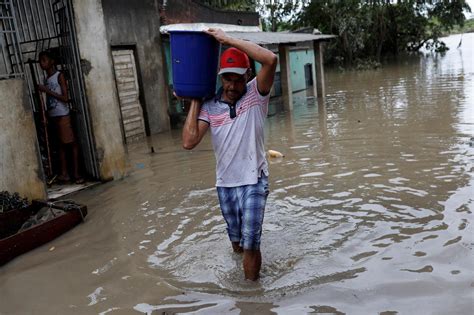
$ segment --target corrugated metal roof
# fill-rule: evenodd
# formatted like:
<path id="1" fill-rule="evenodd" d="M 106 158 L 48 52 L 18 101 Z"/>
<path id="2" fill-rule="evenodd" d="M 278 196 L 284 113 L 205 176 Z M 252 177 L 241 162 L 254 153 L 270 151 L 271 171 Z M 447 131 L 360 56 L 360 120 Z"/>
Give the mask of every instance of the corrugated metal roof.
<path id="1" fill-rule="evenodd" d="M 227 32 L 230 36 L 244 40 L 247 40 L 261 45 L 276 44 L 288 44 L 293 43 L 310 41 L 317 40 L 327 40 L 337 37 L 334 35 L 314 34 L 296 33 L 291 33 L 269 32 Z"/>
<path id="2" fill-rule="evenodd" d="M 170 31 L 176 30 L 185 31 L 201 31 L 206 30 L 209 28 L 220 28 L 233 37 L 253 42 L 261 45 L 278 44 L 287 44 L 317 40 L 327 40 L 337 37 L 334 35 L 314 34 L 302 33 L 276 32 L 262 32 L 257 26 L 245 26 L 225 24 L 209 23 L 187 23 L 183 24 L 177 24 L 165 25 L 160 27 L 160 32 L 166 34 Z"/>
<path id="3" fill-rule="evenodd" d="M 178 30 L 179 31 L 202 31 L 206 30 L 210 28 L 219 28 L 227 32 L 259 32 L 260 30 L 258 26 L 247 26 L 227 24 L 215 23 L 182 23 L 176 24 L 164 25 L 160 27 L 160 33 L 166 34 L 170 31 Z"/>

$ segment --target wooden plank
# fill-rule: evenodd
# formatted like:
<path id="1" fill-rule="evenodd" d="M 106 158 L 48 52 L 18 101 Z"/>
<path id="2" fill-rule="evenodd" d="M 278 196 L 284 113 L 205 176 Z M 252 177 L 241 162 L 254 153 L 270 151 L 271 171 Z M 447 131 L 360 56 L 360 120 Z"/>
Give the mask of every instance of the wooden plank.
<path id="1" fill-rule="evenodd" d="M 142 114 L 142 110 L 140 106 L 138 105 L 131 105 L 133 106 L 129 106 L 126 108 L 122 108 L 122 113 L 130 115 L 129 114 L 132 112 L 136 112 L 140 117 Z"/>
<path id="2" fill-rule="evenodd" d="M 113 50 L 112 53 L 114 56 L 128 55 L 133 54 L 133 51 L 132 50 L 128 50 L 122 49 L 120 50 Z"/>
<path id="3" fill-rule="evenodd" d="M 132 60 L 131 55 L 115 55 L 114 58 L 114 63 L 121 64 L 119 63 L 130 64 L 132 63 Z"/>
<path id="4" fill-rule="evenodd" d="M 137 130 L 139 132 L 143 132 L 143 127 L 141 123 L 139 122 L 135 122 L 137 123 L 131 123 L 126 125 L 126 135 L 135 134 L 137 134 Z"/>
<path id="5" fill-rule="evenodd" d="M 140 139 L 145 137 L 145 136 L 142 131 L 141 129 L 136 129 L 131 131 L 130 130 L 127 134 L 127 137 L 132 137 L 136 139 Z"/>
<path id="6" fill-rule="evenodd" d="M 134 126 L 138 125 L 138 126 L 142 125 L 142 121 L 141 117 L 137 116 L 134 117 L 129 119 L 125 119 L 124 122 L 125 125 L 128 126 Z"/>
<path id="7" fill-rule="evenodd" d="M 135 82 L 135 78 L 133 77 L 119 76 L 121 77 L 117 77 L 117 82 L 120 84 L 124 83 Z"/>
<path id="8" fill-rule="evenodd" d="M 134 68 L 130 65 L 117 65 L 113 68 L 120 73 L 129 73 L 130 76 L 134 76 L 133 73 Z"/>
<path id="9" fill-rule="evenodd" d="M 133 71 L 135 70 L 132 68 L 126 68 L 124 69 L 117 69 L 116 72 L 116 76 L 119 77 L 134 77 Z"/>
<path id="10" fill-rule="evenodd" d="M 140 110 L 141 112 L 141 107 L 139 103 L 133 102 L 134 103 L 130 103 L 125 105 L 121 107 L 122 111 L 126 111 L 133 108 L 138 107 Z"/>
<path id="11" fill-rule="evenodd" d="M 142 120 L 140 116 L 135 116 L 135 117 L 127 119 L 125 119 L 123 120 L 125 124 L 129 124 L 134 123 L 138 121 L 141 121 Z"/>
<path id="12" fill-rule="evenodd" d="M 132 50 L 114 50 L 113 53 L 114 69 L 122 116 L 122 123 L 125 135 L 125 139 L 127 142 L 145 137 L 145 127 L 143 115 L 143 111 L 139 102 L 139 92 L 138 79 L 136 71 L 136 66 Z"/>
<path id="13" fill-rule="evenodd" d="M 141 122 L 142 121 L 138 121 L 138 122 L 129 123 L 125 125 L 125 130 L 126 134 L 133 130 L 138 129 L 142 131 L 143 131 L 143 126 Z"/>
<path id="14" fill-rule="evenodd" d="M 127 124 L 132 123 L 138 121 L 143 121 L 142 116 L 140 112 L 138 113 L 134 112 L 136 113 L 131 113 L 128 118 L 124 119 L 126 118 L 123 119 L 124 124 Z"/>
<path id="15" fill-rule="evenodd" d="M 114 68 L 117 70 L 120 70 L 132 68 L 133 70 L 133 66 L 129 64 L 124 64 L 120 63 L 122 64 L 114 64 Z"/>
<path id="16" fill-rule="evenodd" d="M 140 110 L 140 111 L 142 110 L 140 105 L 139 102 L 135 101 L 135 102 L 124 103 L 125 105 L 121 107 L 122 111 L 127 111 L 127 110 L 136 108 Z"/>
<path id="17" fill-rule="evenodd" d="M 133 95 L 129 96 L 125 96 L 120 98 L 121 105 L 125 106 L 129 106 L 130 104 L 139 102 L 138 97 L 138 95 Z"/>
<path id="18" fill-rule="evenodd" d="M 140 108 L 142 107 L 139 104 L 137 99 L 124 99 L 122 100 L 121 101 L 121 108 L 122 110 L 126 110 L 130 107 L 135 107 L 137 103 Z"/>
<path id="19" fill-rule="evenodd" d="M 118 88 L 122 91 L 133 91 L 137 93 L 139 92 L 136 89 L 135 82 L 127 82 L 125 83 L 120 83 L 118 84 Z"/>
<path id="20" fill-rule="evenodd" d="M 129 96 L 136 95 L 138 94 L 136 90 L 126 90 L 124 91 L 119 91 L 119 96 L 121 97 L 125 97 Z"/>
<path id="21" fill-rule="evenodd" d="M 123 112 L 123 116 L 122 114 L 123 120 L 124 122 L 130 119 L 135 118 L 137 117 L 141 119 L 142 114 L 141 111 L 137 110 L 133 110 L 131 111 Z"/>

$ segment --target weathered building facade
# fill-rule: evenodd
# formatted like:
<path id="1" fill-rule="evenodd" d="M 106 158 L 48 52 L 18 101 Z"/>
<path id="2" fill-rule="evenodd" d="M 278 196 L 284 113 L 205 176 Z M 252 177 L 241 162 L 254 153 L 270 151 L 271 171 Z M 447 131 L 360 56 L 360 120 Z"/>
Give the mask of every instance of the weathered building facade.
<path id="1" fill-rule="evenodd" d="M 121 103 L 121 108 L 127 108 L 122 113 L 124 121 L 139 115 L 139 109 L 135 113 L 128 113 L 133 110 L 132 99 L 127 97 L 131 92 L 132 86 L 131 82 L 132 78 L 122 80 L 120 76 L 127 75 L 121 68 L 131 69 L 136 72 L 136 85 L 138 89 L 138 101 L 141 108 L 147 135 L 169 130 L 168 101 L 168 91 L 166 83 L 165 69 L 163 63 L 161 39 L 159 31 L 160 23 L 160 7 L 155 0 L 130 1 L 126 0 L 102 0 L 109 45 L 113 52 L 114 60 L 116 60 L 115 72 L 119 89 L 119 96 Z M 127 50 L 131 55 L 127 61 Z M 128 128 L 125 123 L 124 129 Z"/>
<path id="2" fill-rule="evenodd" d="M 120 113 L 114 77 L 110 46 L 107 43 L 107 37 L 102 0 L 91 0 L 87 1 L 73 0 L 75 26 L 77 31 L 77 41 L 81 62 L 87 64 L 87 71 L 83 72 L 87 102 L 91 117 L 90 121 L 95 148 L 100 180 L 109 180 L 121 178 L 125 175 L 126 165 L 126 150 L 120 125 Z"/>
<path id="3" fill-rule="evenodd" d="M 1 97 L 0 108 L 0 124 L 1 128 L 0 137 L 0 191 L 7 190 L 17 192 L 23 196 L 27 196 L 31 198 L 44 198 L 46 194 L 43 168 L 40 159 L 39 150 L 37 140 L 35 124 L 33 117 L 32 110 L 28 101 L 27 88 L 25 81 L 19 77 L 6 80 L 0 80 L 0 93 Z"/>
<path id="4" fill-rule="evenodd" d="M 0 93 L 1 97 L 0 120 L 3 132 L 0 136 L 0 190 L 17 191 L 31 198 L 46 197 L 46 182 L 51 172 L 47 165 L 41 119 L 42 107 L 35 85 L 44 81 L 45 74 L 38 66 L 38 53 L 43 50 L 55 50 L 61 57 L 58 67 L 67 77 L 74 123 L 80 148 L 84 175 L 91 180 L 108 180 L 121 178 L 125 175 L 127 166 L 126 143 L 170 128 L 170 114 L 182 108 L 174 107 L 172 89 L 169 37 L 160 33 L 160 24 L 191 23 L 221 23 L 231 35 L 269 47 L 279 56 L 278 74 L 273 95 L 282 95 L 286 109 L 292 110 L 292 92 L 313 87 L 315 95 L 324 96 L 321 43 L 329 37 L 297 34 L 266 33 L 259 31 L 259 13 L 215 10 L 192 0 L 176 1 L 145 0 L 141 1 L 113 0 L 44 0 L 31 7 L 28 0 L 5 0 L 0 3 Z"/>
<path id="5" fill-rule="evenodd" d="M 47 130 L 41 118 L 44 107 L 35 84 L 42 84 L 45 77 L 37 62 L 39 52 L 46 50 L 55 50 L 61 57 L 58 66 L 68 79 L 68 92 L 81 153 L 82 168 L 84 173 L 88 178 L 96 180 L 108 180 L 124 177 L 126 169 L 126 152 L 120 125 L 120 112 L 112 68 L 111 52 L 107 39 L 101 0 L 82 1 L 78 0 L 45 0 L 32 6 L 24 0 L 0 2 L 0 32 L 2 36 L 0 54 L 0 93 L 1 97 L 0 116 L 2 123 L 2 136 L 0 140 L 1 173 L 0 190 L 17 191 L 30 198 L 46 198 L 46 175 L 48 154 L 44 154 L 44 136 L 40 130 Z"/>

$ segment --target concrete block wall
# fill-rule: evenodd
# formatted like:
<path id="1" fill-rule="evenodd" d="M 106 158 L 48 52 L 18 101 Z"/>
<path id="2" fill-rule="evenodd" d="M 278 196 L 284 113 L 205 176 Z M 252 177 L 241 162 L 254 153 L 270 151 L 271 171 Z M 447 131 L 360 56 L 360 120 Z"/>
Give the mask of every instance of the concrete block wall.
<path id="1" fill-rule="evenodd" d="M 169 130 L 170 126 L 168 112 L 168 89 L 160 34 L 159 9 L 156 0 L 150 0 L 135 1 L 123 0 L 102 0 L 109 44 L 117 48 L 130 46 L 136 50 L 136 56 L 137 70 L 141 85 L 141 98 L 150 133 L 153 134 L 164 131 Z"/>
<path id="2" fill-rule="evenodd" d="M 0 93 L 1 97 L 0 112 L 0 124 L 1 128 L 0 137 L 0 191 L 6 190 L 10 192 L 17 192 L 22 196 L 30 199 L 42 199 L 46 198 L 46 190 L 44 179 L 43 169 L 41 164 L 35 125 L 32 110 L 27 97 L 27 89 L 25 81 L 21 79 L 12 79 L 8 80 L 0 80 Z"/>
<path id="3" fill-rule="evenodd" d="M 113 69 L 111 52 L 107 37 L 102 4 L 102 0 L 73 0 L 77 37 L 81 60 L 89 65 L 88 70 L 84 72 L 84 78 L 87 98 L 90 114 L 93 135 L 97 152 L 100 176 L 101 180 L 109 180 L 122 178 L 125 174 L 127 165 L 126 150 L 122 134 L 120 110 Z"/>

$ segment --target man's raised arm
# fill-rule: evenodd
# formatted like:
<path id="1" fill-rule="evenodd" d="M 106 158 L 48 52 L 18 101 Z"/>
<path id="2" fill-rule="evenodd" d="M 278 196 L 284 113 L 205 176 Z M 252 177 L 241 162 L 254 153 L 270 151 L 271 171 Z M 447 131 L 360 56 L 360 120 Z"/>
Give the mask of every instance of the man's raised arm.
<path id="1" fill-rule="evenodd" d="M 208 123 L 200 120 L 198 120 L 201 105 L 201 101 L 192 98 L 190 108 L 188 113 L 186 119 L 183 129 L 182 136 L 182 144 L 184 149 L 190 150 L 194 148 L 198 144 L 199 144 L 207 130 L 209 125 Z"/>
<path id="2" fill-rule="evenodd" d="M 254 43 L 234 38 L 227 35 L 223 30 L 210 28 L 206 33 L 216 38 L 220 43 L 237 48 L 246 53 L 249 57 L 258 62 L 263 66 L 257 75 L 257 84 L 259 92 L 263 95 L 265 95 L 269 93 L 273 84 L 275 72 L 277 64 L 277 57 L 273 52 Z"/>

